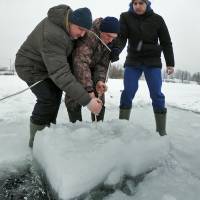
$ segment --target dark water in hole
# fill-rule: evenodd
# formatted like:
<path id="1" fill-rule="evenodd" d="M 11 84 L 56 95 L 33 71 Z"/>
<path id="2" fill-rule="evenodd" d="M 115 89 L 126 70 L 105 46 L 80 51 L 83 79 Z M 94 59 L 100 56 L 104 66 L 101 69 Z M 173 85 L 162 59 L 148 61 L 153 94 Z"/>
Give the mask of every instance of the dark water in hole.
<path id="1" fill-rule="evenodd" d="M 48 193 L 39 176 L 33 168 L 34 167 L 30 166 L 26 168 L 26 169 L 16 173 L 12 173 L 8 174 L 3 177 L 0 177 L 0 200 L 52 200 L 52 198 Z"/>
<path id="2" fill-rule="evenodd" d="M 0 177 L 0 200 L 55 200 L 55 196 L 53 196 L 52 191 L 49 191 L 47 185 L 41 179 L 37 172 L 32 165 L 30 165 L 14 173 L 10 172 L 4 173 L 4 177 Z M 139 183 L 144 179 L 145 175 L 152 171 L 150 171 L 143 174 L 139 175 L 135 177 L 125 177 L 116 185 L 109 187 L 103 185 L 105 184 L 101 184 L 94 188 L 88 193 L 82 195 L 73 199 L 74 200 L 101 200 L 113 193 L 117 190 L 121 190 L 124 193 L 129 196 L 133 196 L 136 188 Z"/>

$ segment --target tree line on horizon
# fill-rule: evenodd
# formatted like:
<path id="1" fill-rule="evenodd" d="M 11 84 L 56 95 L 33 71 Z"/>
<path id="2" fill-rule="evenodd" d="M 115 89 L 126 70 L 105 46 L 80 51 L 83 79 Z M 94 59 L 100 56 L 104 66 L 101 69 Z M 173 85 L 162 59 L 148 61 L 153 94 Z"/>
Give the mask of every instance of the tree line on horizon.
<path id="1" fill-rule="evenodd" d="M 175 73 L 169 76 L 168 76 L 163 67 L 163 72 L 162 70 L 163 76 L 163 80 L 167 82 L 177 82 L 174 80 L 180 80 L 180 82 L 185 83 L 187 83 L 191 81 L 198 82 L 196 83 L 200 84 L 200 72 L 190 73 L 189 71 L 185 70 L 175 69 Z M 112 64 L 109 69 L 109 78 L 114 79 L 123 79 L 124 69 L 122 64 L 115 63 L 117 64 Z M 15 73 L 14 65 L 11 66 L 13 67 L 6 67 L 0 66 L 0 75 L 14 75 Z M 142 76 L 141 79 L 144 79 L 144 76 Z"/>
<path id="2" fill-rule="evenodd" d="M 174 80 L 180 80 L 180 82 L 185 83 L 189 83 L 191 81 L 198 82 L 196 83 L 200 84 L 200 72 L 190 73 L 190 72 L 186 70 L 182 70 L 175 68 L 175 73 L 169 76 L 168 76 L 164 69 L 164 67 L 162 71 L 163 79 L 164 81 L 173 82 L 173 79 L 175 83 L 176 81 Z M 112 64 L 109 70 L 109 78 L 114 79 L 123 79 L 124 69 L 122 65 L 120 64 Z M 143 75 L 141 78 L 142 79 L 144 79 Z"/>

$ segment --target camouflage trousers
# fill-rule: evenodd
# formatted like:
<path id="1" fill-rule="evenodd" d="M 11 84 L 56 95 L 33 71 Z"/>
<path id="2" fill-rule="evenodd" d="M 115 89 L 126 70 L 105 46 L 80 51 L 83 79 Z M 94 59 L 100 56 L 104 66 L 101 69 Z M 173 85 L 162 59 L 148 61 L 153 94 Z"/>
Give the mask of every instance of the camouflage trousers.
<path id="1" fill-rule="evenodd" d="M 67 110 L 70 122 L 75 123 L 77 121 L 82 121 L 82 106 L 72 99 L 66 94 L 65 97 L 65 103 Z M 105 108 L 104 103 L 105 105 L 105 97 L 104 95 L 100 97 L 98 97 L 102 100 L 103 104 L 102 109 L 98 116 L 95 119 L 95 115 L 91 113 L 91 120 L 93 121 L 97 120 L 98 121 L 102 121 L 104 120 Z M 97 96 L 96 93 L 95 95 Z"/>

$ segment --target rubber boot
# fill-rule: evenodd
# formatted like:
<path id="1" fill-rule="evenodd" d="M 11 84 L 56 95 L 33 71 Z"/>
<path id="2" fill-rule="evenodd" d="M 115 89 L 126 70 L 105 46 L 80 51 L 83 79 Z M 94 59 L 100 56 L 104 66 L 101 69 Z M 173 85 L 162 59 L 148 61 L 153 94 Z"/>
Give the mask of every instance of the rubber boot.
<path id="1" fill-rule="evenodd" d="M 159 134 L 161 136 L 167 135 L 166 130 L 166 119 L 167 115 L 166 110 L 165 111 L 159 112 L 154 112 L 156 124 L 156 130 Z"/>
<path id="2" fill-rule="evenodd" d="M 47 125 L 39 125 L 35 124 L 30 121 L 30 132 L 29 147 L 32 148 L 33 146 L 34 140 L 36 132 L 39 131 L 43 130 L 46 126 Z"/>
<path id="3" fill-rule="evenodd" d="M 105 110 L 105 106 L 102 106 L 101 113 L 100 111 L 99 115 L 96 116 L 98 122 L 99 121 L 103 121 L 104 120 Z M 94 123 L 95 120 L 95 115 L 93 114 L 91 114 L 91 118 Z"/>
<path id="4" fill-rule="evenodd" d="M 131 109 L 129 108 L 130 109 L 120 108 L 119 117 L 119 119 L 122 119 L 129 120 L 131 112 Z"/>
<path id="5" fill-rule="evenodd" d="M 72 109 L 74 110 L 67 108 L 69 119 L 70 122 L 75 123 L 77 121 L 82 121 L 82 119 L 81 106 L 77 106 L 76 109 Z"/>

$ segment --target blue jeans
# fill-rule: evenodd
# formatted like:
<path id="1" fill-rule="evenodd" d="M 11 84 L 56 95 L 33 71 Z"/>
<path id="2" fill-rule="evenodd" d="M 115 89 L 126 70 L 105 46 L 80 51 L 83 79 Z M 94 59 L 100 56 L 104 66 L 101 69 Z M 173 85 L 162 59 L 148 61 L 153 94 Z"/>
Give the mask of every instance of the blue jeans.
<path id="1" fill-rule="evenodd" d="M 123 108 L 128 109 L 132 107 L 132 101 L 138 89 L 138 81 L 144 71 L 145 78 L 149 89 L 151 100 L 152 98 L 152 105 L 154 109 L 154 111 L 158 110 L 163 111 L 161 110 L 165 110 L 165 97 L 163 93 L 161 91 L 162 83 L 161 70 L 160 68 L 156 68 L 145 66 L 135 67 L 127 66 L 125 67 L 124 78 L 124 89 L 121 95 L 120 104 L 120 108 Z"/>

